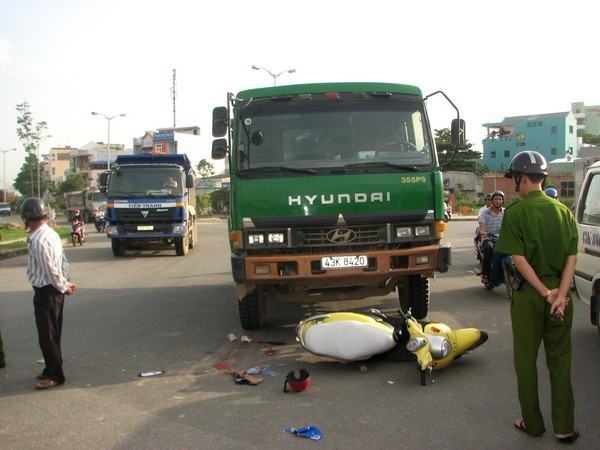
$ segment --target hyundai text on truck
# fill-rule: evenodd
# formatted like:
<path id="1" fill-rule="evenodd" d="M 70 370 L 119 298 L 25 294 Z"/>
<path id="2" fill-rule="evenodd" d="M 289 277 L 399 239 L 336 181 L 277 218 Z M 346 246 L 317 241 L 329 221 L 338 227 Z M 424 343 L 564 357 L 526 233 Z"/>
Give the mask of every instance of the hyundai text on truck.
<path id="1" fill-rule="evenodd" d="M 264 323 L 267 301 L 319 302 L 384 295 L 397 290 L 402 309 L 411 308 L 415 318 L 426 318 L 429 305 L 429 279 L 434 273 L 447 271 L 450 264 L 450 246 L 440 244 L 444 230 L 444 186 L 423 98 L 419 87 L 385 83 L 329 83 L 283 86 L 248 90 L 227 96 L 227 106 L 213 109 L 213 137 L 212 158 L 228 158 L 231 176 L 229 216 L 228 220 L 232 273 L 236 288 L 240 321 L 244 328 L 260 328 Z M 453 144 L 464 142 L 464 121 L 457 117 L 452 123 Z"/>
<path id="2" fill-rule="evenodd" d="M 194 248 L 197 243 L 196 216 L 195 173 L 187 156 L 183 154 L 162 155 L 143 154 L 139 155 L 122 155 L 118 156 L 110 172 L 103 173 L 100 178 L 100 183 L 107 192 L 107 223 L 106 232 L 111 241 L 113 256 L 124 256 L 129 249 L 163 248 L 174 248 L 178 256 L 185 256 L 190 248 Z"/>

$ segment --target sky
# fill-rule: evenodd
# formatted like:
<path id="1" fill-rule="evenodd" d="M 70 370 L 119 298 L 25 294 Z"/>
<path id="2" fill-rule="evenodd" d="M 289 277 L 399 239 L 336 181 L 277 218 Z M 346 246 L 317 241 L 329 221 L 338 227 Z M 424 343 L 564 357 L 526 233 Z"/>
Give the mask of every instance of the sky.
<path id="1" fill-rule="evenodd" d="M 27 100 L 35 121 L 47 121 L 50 137 L 41 142 L 41 154 L 56 146 L 80 146 L 90 141 L 107 142 L 107 120 L 90 114 L 93 110 L 109 116 L 127 113 L 111 122 L 111 142 L 133 147 L 132 140 L 148 130 L 172 126 L 172 69 L 177 70 L 177 126 L 200 126 L 200 146 L 189 155 L 193 163 L 206 158 L 220 170 L 222 162 L 210 161 L 212 108 L 225 105 L 226 92 L 271 85 L 272 79 L 266 72 L 251 70 L 253 64 L 277 72 L 295 68 L 278 79 L 278 84 L 353 81 L 377 81 L 417 85 L 425 94 L 441 89 L 454 101 L 467 123 L 467 137 L 480 152 L 485 130 L 480 124 L 499 121 L 508 116 L 568 111 L 572 102 L 582 101 L 590 105 L 600 104 L 597 51 L 600 3 L 584 1 L 519 1 L 487 2 L 434 0 L 415 2 L 371 0 L 367 2 L 329 0 L 277 1 L 266 0 L 221 2 L 133 0 L 0 0 L 0 150 L 17 148 L 6 154 L 6 182 L 11 184 L 26 156 L 16 134 L 17 104 Z M 433 128 L 448 128 L 455 113 L 440 95 L 426 102 Z"/>

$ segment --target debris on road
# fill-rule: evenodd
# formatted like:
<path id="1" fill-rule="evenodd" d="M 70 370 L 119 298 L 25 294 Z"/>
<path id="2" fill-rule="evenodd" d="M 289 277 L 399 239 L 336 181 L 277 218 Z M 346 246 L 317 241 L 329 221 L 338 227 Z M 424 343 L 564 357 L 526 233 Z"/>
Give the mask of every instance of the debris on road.
<path id="1" fill-rule="evenodd" d="M 319 441 L 323 439 L 322 433 L 321 433 L 320 429 L 314 426 L 303 427 L 297 428 L 293 427 L 284 429 L 284 432 L 290 433 L 300 437 L 307 438 L 315 441 Z"/>
<path id="2" fill-rule="evenodd" d="M 228 340 L 230 341 L 228 342 L 233 342 L 237 340 L 238 339 L 236 335 L 232 333 L 231 333 L 227 335 Z"/>
<path id="3" fill-rule="evenodd" d="M 242 335 L 240 338 L 241 342 L 248 343 L 254 342 L 252 340 L 252 339 L 245 335 Z"/>
<path id="4" fill-rule="evenodd" d="M 245 385 L 257 385 L 263 382 L 265 380 L 260 377 L 251 375 L 244 371 L 238 372 L 233 372 L 233 379 L 236 384 Z"/>
<path id="5" fill-rule="evenodd" d="M 262 344 L 268 344 L 272 346 L 280 346 L 289 345 L 285 342 L 279 341 L 257 341 L 257 343 Z"/>
<path id="6" fill-rule="evenodd" d="M 277 351 L 277 350 L 271 347 L 266 350 L 265 350 L 264 354 L 268 356 L 273 356 Z"/>
<path id="7" fill-rule="evenodd" d="M 252 367 L 246 371 L 247 374 L 252 375 L 262 375 L 270 377 L 278 376 L 280 374 L 277 371 L 267 368 Z"/>
<path id="8" fill-rule="evenodd" d="M 160 370 L 158 371 L 153 371 L 143 372 L 143 371 L 138 373 L 138 377 L 151 377 L 161 375 L 165 373 L 165 371 L 164 370 Z"/>
<path id="9" fill-rule="evenodd" d="M 230 373 L 231 373 L 232 369 L 231 368 L 228 364 L 220 363 L 221 364 L 216 364 L 214 367 L 219 370 L 226 371 Z"/>

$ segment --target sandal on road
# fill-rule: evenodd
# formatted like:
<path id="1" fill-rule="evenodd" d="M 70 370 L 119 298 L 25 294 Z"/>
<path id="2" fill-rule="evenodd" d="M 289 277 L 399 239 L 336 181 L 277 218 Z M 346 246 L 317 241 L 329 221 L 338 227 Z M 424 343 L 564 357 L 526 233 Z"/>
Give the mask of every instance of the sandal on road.
<path id="1" fill-rule="evenodd" d="M 566 444 L 572 444 L 577 440 L 579 436 L 579 432 L 575 429 L 572 433 L 565 435 L 555 435 L 556 438 L 559 443 Z"/>

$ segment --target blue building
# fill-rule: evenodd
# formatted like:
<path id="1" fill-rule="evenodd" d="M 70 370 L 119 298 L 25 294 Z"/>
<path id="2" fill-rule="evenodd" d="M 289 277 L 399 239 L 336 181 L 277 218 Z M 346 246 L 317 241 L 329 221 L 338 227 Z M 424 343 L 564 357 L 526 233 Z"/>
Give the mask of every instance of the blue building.
<path id="1" fill-rule="evenodd" d="M 509 166 L 514 155 L 525 150 L 532 150 L 541 153 L 548 161 L 569 156 L 576 157 L 577 147 L 577 120 L 571 112 L 561 112 L 555 113 L 523 116 L 507 117 L 500 123 L 486 123 L 482 125 L 487 128 L 487 136 L 483 141 L 483 164 L 495 171 L 505 171 Z"/>

